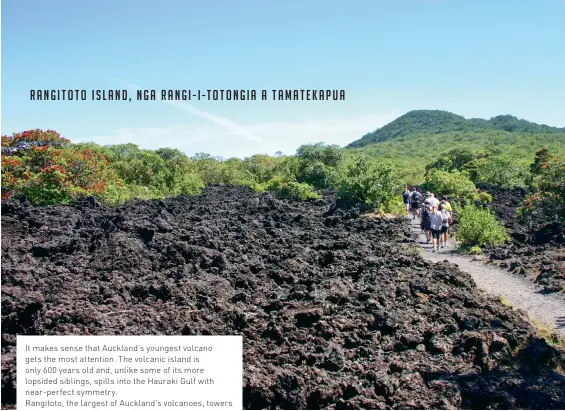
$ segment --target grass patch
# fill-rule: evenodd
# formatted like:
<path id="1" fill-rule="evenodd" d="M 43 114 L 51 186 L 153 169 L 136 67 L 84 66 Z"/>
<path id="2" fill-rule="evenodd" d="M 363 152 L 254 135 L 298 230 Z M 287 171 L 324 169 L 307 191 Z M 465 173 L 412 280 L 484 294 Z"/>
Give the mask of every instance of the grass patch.
<path id="1" fill-rule="evenodd" d="M 394 213 L 388 213 L 380 211 L 375 211 L 377 212 L 369 212 L 364 214 L 365 217 L 369 218 L 378 219 L 389 220 L 393 220 L 404 217 L 405 216 L 400 214 Z"/>
<path id="2" fill-rule="evenodd" d="M 512 307 L 512 305 L 506 296 L 501 296 L 500 299 L 501 304 L 507 307 Z"/>
<path id="3" fill-rule="evenodd" d="M 465 250 L 466 254 L 473 255 L 479 255 L 483 254 L 483 251 L 481 247 L 477 246 L 473 246 L 469 248 L 468 248 Z"/>
<path id="4" fill-rule="evenodd" d="M 532 323 L 536 330 L 537 335 L 545 340 L 550 344 L 557 348 L 561 349 L 565 349 L 565 342 L 555 333 L 553 331 L 552 327 L 545 324 L 536 319 L 532 315 L 527 315 L 531 323 Z"/>
<path id="5" fill-rule="evenodd" d="M 409 253 L 414 254 L 423 255 L 422 249 L 419 246 L 409 245 L 406 249 Z"/>

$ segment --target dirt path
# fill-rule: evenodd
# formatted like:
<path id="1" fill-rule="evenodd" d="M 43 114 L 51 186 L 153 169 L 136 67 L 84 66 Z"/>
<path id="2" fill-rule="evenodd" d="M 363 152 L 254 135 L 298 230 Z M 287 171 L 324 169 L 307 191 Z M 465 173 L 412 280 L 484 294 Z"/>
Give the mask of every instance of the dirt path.
<path id="1" fill-rule="evenodd" d="M 531 282 L 497 268 L 485 265 L 484 262 L 475 260 L 471 257 L 460 255 L 455 252 L 455 244 L 453 239 L 449 239 L 448 247 L 434 253 L 432 245 L 426 243 L 426 239 L 416 220 L 411 220 L 412 231 L 418 234 L 418 241 L 424 252 L 424 258 L 432 262 L 447 261 L 458 265 L 461 270 L 470 274 L 480 290 L 493 295 L 506 298 L 512 307 L 526 311 L 531 317 L 545 325 L 551 326 L 560 337 L 565 339 L 565 297 L 557 294 L 542 294 Z"/>

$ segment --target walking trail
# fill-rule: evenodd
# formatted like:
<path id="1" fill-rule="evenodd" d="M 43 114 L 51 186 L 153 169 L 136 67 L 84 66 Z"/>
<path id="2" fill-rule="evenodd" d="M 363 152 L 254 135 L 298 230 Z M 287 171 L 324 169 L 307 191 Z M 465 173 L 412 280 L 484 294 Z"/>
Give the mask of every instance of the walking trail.
<path id="1" fill-rule="evenodd" d="M 565 339 L 565 296 L 557 294 L 544 294 L 531 282 L 526 279 L 492 266 L 485 265 L 484 261 L 477 261 L 470 257 L 456 253 L 456 245 L 452 238 L 448 239 L 448 248 L 434 252 L 431 242 L 426 244 L 426 237 L 420 228 L 418 219 L 413 220 L 409 216 L 413 232 L 418 234 L 418 242 L 423 250 L 424 258 L 432 262 L 446 261 L 458 265 L 459 269 L 470 274 L 480 290 L 498 297 L 505 297 L 514 309 L 521 309 L 528 313 L 530 317 L 549 327 L 553 328 L 554 333 L 558 334 L 560 338 Z"/>

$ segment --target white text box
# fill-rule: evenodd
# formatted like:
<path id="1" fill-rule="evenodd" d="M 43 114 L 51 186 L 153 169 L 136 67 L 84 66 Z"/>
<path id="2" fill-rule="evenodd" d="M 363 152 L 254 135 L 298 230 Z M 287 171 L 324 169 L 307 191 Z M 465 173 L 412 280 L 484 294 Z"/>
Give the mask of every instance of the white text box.
<path id="1" fill-rule="evenodd" d="M 233 410 L 242 410 L 242 338 L 238 336 L 19 336 L 17 338 L 17 408 L 21 411 L 67 409 L 77 410 L 156 409 L 177 410 L 206 408 L 210 409 Z"/>

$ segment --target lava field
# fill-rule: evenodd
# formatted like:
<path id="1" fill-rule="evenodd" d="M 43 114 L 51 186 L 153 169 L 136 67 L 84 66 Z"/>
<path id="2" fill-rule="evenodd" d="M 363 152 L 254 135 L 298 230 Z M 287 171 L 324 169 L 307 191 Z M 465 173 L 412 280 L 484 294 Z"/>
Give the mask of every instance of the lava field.
<path id="1" fill-rule="evenodd" d="M 202 196 L 186 196 L 160 201 L 137 201 L 115 209 L 82 204 L 67 206 L 35 207 L 10 200 L 2 206 L 2 402 L 5 407 L 16 401 L 16 335 L 242 335 L 244 343 L 243 402 L 245 409 L 565 409 L 565 376 L 555 370 L 564 367 L 563 354 L 537 337 L 523 315 L 480 293 L 469 275 L 447 262 L 435 264 L 422 260 L 407 221 L 367 218 L 354 209 L 339 208 L 331 195 L 308 202 L 279 201 L 271 193 L 257 194 L 247 187 L 208 187 Z"/>
<path id="2" fill-rule="evenodd" d="M 517 217 L 517 211 L 526 195 L 525 190 L 520 188 L 510 189 L 503 189 L 487 184 L 483 184 L 478 186 L 493 196 L 492 208 L 496 216 L 503 221 L 512 239 L 512 243 L 504 246 L 486 247 L 486 253 L 493 264 L 534 281 L 545 292 L 562 292 L 565 288 L 565 228 L 562 224 L 555 222 L 548 222 L 540 216 L 533 215 L 531 227 Z"/>

